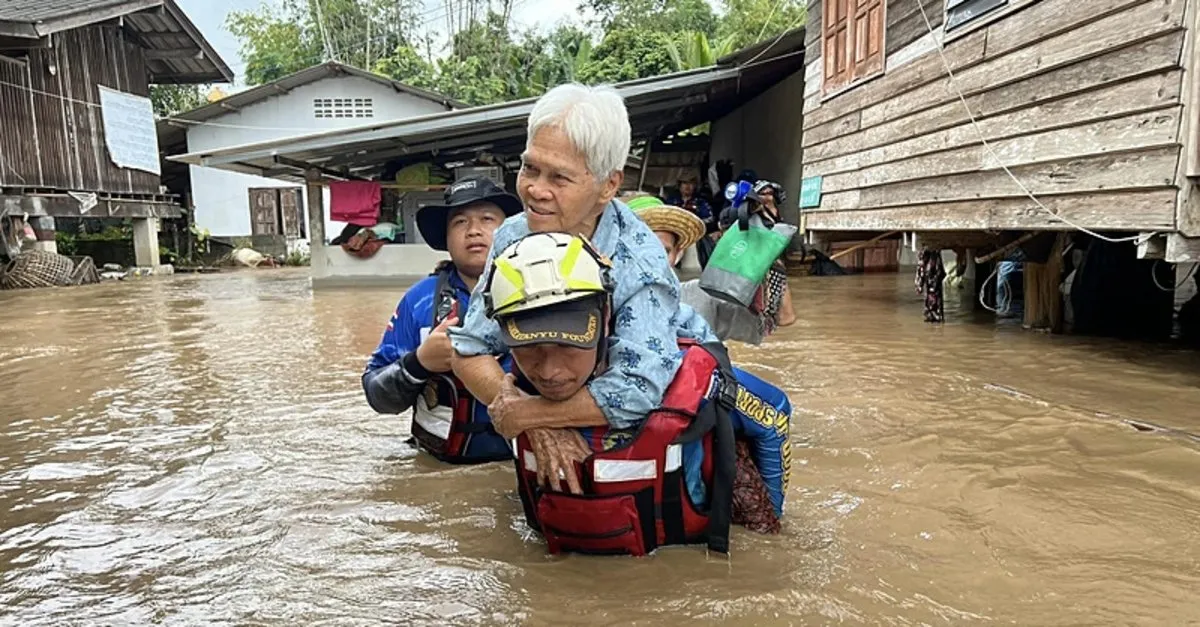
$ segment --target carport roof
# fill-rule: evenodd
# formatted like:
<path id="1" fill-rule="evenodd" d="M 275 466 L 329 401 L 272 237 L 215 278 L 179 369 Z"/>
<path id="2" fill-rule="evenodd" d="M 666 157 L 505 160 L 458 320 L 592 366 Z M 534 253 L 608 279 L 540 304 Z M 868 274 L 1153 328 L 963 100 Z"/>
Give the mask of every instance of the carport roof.
<path id="1" fill-rule="evenodd" d="M 524 147 L 527 117 L 536 98 L 520 100 L 257 143 L 172 156 L 174 161 L 283 179 L 303 179 L 305 169 L 315 168 L 334 178 L 365 178 L 379 173 L 388 161 L 414 159 L 430 154 L 469 154 L 481 149 L 500 154 L 514 154 Z M 743 64 L 732 63 L 621 83 L 615 85 L 627 104 L 635 142 L 670 134 L 723 116 L 804 67 L 802 37 L 784 35 L 773 48 L 765 48 L 747 63 L 735 54 L 730 57 Z M 796 115 L 800 115 L 801 103 L 796 102 Z"/>

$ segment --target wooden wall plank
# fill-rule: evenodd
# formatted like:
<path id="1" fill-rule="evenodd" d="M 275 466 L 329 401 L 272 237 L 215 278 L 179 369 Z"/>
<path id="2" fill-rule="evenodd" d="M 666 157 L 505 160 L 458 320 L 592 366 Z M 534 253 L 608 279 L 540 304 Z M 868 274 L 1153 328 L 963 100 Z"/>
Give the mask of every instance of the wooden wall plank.
<path id="1" fill-rule="evenodd" d="M 1173 183 L 1172 174 L 1179 154 L 1178 146 L 1168 146 L 1128 153 L 1108 154 L 1017 166 L 1010 169 L 1028 190 L 1037 195 L 1085 193 L 1108 189 L 1126 189 L 1170 187 Z M 994 170 L 956 174 L 927 179 L 913 180 L 822 195 L 820 210 L 848 210 L 977 199 L 1023 196 L 1025 192 L 1002 170 Z"/>
<path id="2" fill-rule="evenodd" d="M 915 88 L 945 76 L 945 67 L 939 55 L 927 55 L 881 78 L 824 101 L 819 111 L 805 115 L 804 132 L 870 105 L 877 103 L 904 91 Z M 980 30 L 958 40 L 945 51 L 946 59 L 953 71 L 976 63 L 983 59 L 986 46 L 986 31 Z"/>
<path id="3" fill-rule="evenodd" d="M 945 15 L 944 0 L 890 0 L 888 4 L 886 42 L 888 55 L 898 51 L 928 34 L 929 30 L 919 6 L 918 1 L 923 5 L 932 25 L 936 29 L 942 25 Z"/>
<path id="4" fill-rule="evenodd" d="M 946 104 L 958 109 L 944 112 L 931 110 L 931 115 L 900 125 L 885 125 L 810 148 L 806 153 L 807 158 L 820 159 L 830 153 L 843 152 L 840 156 L 805 164 L 806 176 L 835 174 L 941 150 L 979 143 L 980 131 L 989 141 L 1141 111 L 1150 110 L 1179 102 L 1179 70 L 1148 76 L 1101 89 L 1083 92 L 1064 98 L 990 117 L 977 117 L 979 131 L 971 123 L 959 100 Z M 1043 91 L 1040 86 L 1017 83 L 1004 89 L 1011 92 L 1005 102 L 1026 102 L 1028 98 L 1055 97 L 1056 93 Z M 945 120 L 963 120 L 964 124 L 903 140 L 898 132 L 913 132 L 922 124 L 942 126 Z M 1059 81 L 1060 88 L 1069 89 L 1074 81 Z M 982 104 L 986 94 L 967 104 Z M 1102 74 L 1087 74 L 1089 80 L 1101 78 Z"/>
<path id="5" fill-rule="evenodd" d="M 1134 42 L 1178 29 L 1177 25 L 1171 23 L 1171 14 L 1180 11 L 1185 0 L 1169 0 L 1140 4 L 1130 11 L 1115 14 L 1072 31 L 1014 51 L 956 74 L 954 84 L 947 77 L 862 110 L 861 127 L 866 128 L 936 106 L 957 97 L 954 86 L 968 96 L 1098 54 Z M 994 43 L 989 39 L 989 57 Z"/>
<path id="6" fill-rule="evenodd" d="M 853 211 L 814 211 L 805 213 L 807 230 L 889 231 L 894 230 L 979 230 L 986 229 L 1023 230 L 1027 229 L 1068 230 L 1073 228 L 1049 215 L 1026 197 L 1016 198 L 979 200 Z M 1169 230 L 1173 223 L 1175 190 L 1153 190 L 1047 196 L 1039 199 L 1046 208 L 1074 223 L 1097 229 L 1120 230 Z"/>
<path id="7" fill-rule="evenodd" d="M 1011 168 L 1022 165 L 1162 146 L 1177 146 L 1177 131 L 1180 121 L 1180 107 L 1174 104 L 1156 110 L 1055 129 L 991 142 L 992 152 L 977 142 L 957 149 L 939 151 L 911 158 L 824 177 L 823 192 L 828 193 L 933 177 L 1001 168 L 1001 163 Z"/>
<path id="8" fill-rule="evenodd" d="M 1191 3 L 1187 17 L 1188 35 L 1181 58 L 1185 69 L 1182 86 L 1185 123 L 1181 125 L 1180 143 L 1183 147 L 1177 178 L 1180 187 L 1177 206 L 1177 229 L 1187 237 L 1200 237 L 1200 4 Z"/>
<path id="9" fill-rule="evenodd" d="M 837 119 L 830 123 L 803 133 L 802 138 L 802 147 L 823 142 L 831 138 L 849 135 L 859 130 L 861 123 L 861 111 L 857 111 Z"/>
<path id="10" fill-rule="evenodd" d="M 805 44 L 805 59 L 809 62 L 822 58 L 822 51 L 823 32 L 821 27 L 822 23 L 822 0 L 810 0 L 807 10 L 806 17 Z"/>
<path id="11" fill-rule="evenodd" d="M 4 154 L 3 169 L 0 173 L 0 182 L 12 186 L 40 186 L 38 156 L 31 127 L 33 123 L 33 109 L 29 91 L 29 74 L 27 65 L 0 61 L 0 80 L 7 84 L 0 84 L 0 108 L 4 113 L 0 118 L 0 149 Z"/>
<path id="12" fill-rule="evenodd" d="M 1181 12 L 1184 0 L 1108 0 L 1042 0 L 1011 16 L 947 44 L 945 54 L 952 70 L 958 72 L 983 60 L 985 52 L 988 59 L 1027 48 L 1033 43 L 1073 30 L 1072 35 L 1082 39 L 1085 34 L 1080 30 L 1092 26 L 1089 22 L 1111 20 L 1116 12 L 1131 8 L 1136 12 L 1156 11 L 1167 14 L 1161 25 L 1153 17 L 1145 18 L 1131 30 L 1139 32 L 1149 27 L 1162 26 L 1158 31 L 1178 28 L 1182 17 L 1172 17 Z M 821 111 L 805 121 L 805 130 L 849 113 L 854 109 L 866 107 L 898 98 L 919 87 L 926 87 L 926 95 L 934 99 L 925 106 L 934 106 L 953 94 L 945 89 L 945 69 L 939 55 L 931 54 L 864 88 L 851 90 L 842 96 L 855 96 L 824 103 Z M 1134 14 L 1115 20 L 1133 24 Z M 1068 37 L 1058 41 L 1068 48 L 1073 48 Z M 992 41 L 993 32 L 1001 32 L 1000 41 Z M 1053 64 L 1040 61 L 1036 67 L 1045 67 Z M 865 117 L 864 127 L 868 126 L 873 118 Z M 932 81 L 938 81 L 936 90 L 930 89 Z"/>

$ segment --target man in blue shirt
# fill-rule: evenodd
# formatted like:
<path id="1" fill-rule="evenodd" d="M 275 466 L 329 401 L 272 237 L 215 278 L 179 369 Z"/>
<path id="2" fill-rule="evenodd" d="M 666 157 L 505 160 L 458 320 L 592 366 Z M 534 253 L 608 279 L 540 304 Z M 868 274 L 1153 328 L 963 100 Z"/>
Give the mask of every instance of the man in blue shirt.
<path id="1" fill-rule="evenodd" d="M 527 144 L 516 188 L 525 206 L 525 213 L 509 218 L 496 232 L 488 266 L 498 252 L 531 232 L 564 232 L 585 237 L 612 262 L 615 283 L 613 332 L 608 340 L 611 367 L 570 398 L 558 402 L 536 397 L 499 404 L 503 414 L 491 413 L 499 431 L 512 438 L 500 424 L 515 411 L 547 427 L 566 416 L 606 422 L 615 429 L 636 425 L 660 405 L 666 389 L 683 359 L 676 343 L 678 336 L 703 342 L 718 342 L 705 321 L 679 302 L 680 285 L 655 234 L 625 205 L 614 199 L 620 188 L 631 135 L 627 112 L 619 94 L 611 88 L 564 84 L 549 91 L 536 102 L 529 116 Z M 497 322 L 486 315 L 479 286 L 460 327 L 449 330 L 456 356 L 453 371 L 479 400 L 493 404 L 505 377 L 493 356 L 508 353 Z"/>
<path id="2" fill-rule="evenodd" d="M 436 250 L 448 251 L 451 261 L 441 263 L 434 274 L 415 284 L 402 298 L 361 379 L 368 402 L 378 413 L 397 414 L 413 409 L 412 437 L 422 450 L 450 463 L 477 463 L 512 458 L 510 445 L 492 429 L 485 405 L 476 401 L 451 373 L 452 350 L 446 329 L 459 323 L 459 314 L 467 311 L 471 293 L 485 267 L 494 232 L 505 218 L 521 212 L 521 201 L 484 177 L 467 177 L 445 189 L 444 204 L 425 206 L 417 212 L 417 225 L 425 241 Z"/>

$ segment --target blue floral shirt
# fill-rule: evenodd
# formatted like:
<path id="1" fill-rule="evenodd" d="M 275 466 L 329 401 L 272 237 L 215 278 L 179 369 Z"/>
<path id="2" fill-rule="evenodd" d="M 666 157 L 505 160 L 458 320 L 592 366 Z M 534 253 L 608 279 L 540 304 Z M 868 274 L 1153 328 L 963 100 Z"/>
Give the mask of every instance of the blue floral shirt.
<path id="1" fill-rule="evenodd" d="M 707 322 L 690 307 L 680 302 L 680 283 L 669 265 L 661 243 L 647 225 L 623 203 L 614 199 L 603 212 L 591 241 L 597 250 L 609 257 L 613 263 L 615 329 L 609 340 L 610 367 L 588 384 L 589 391 L 613 428 L 628 428 L 640 423 L 649 412 L 660 407 L 666 390 L 681 363 L 683 353 L 677 349 L 677 338 L 695 339 L 700 342 L 718 342 Z M 448 331 L 454 348 L 461 355 L 502 355 L 509 351 L 501 339 L 498 322 L 486 316 L 482 291 L 484 283 L 480 280 L 461 325 Z M 484 276 L 490 271 L 492 260 L 500 251 L 531 232 L 524 213 L 507 219 L 496 231 Z"/>

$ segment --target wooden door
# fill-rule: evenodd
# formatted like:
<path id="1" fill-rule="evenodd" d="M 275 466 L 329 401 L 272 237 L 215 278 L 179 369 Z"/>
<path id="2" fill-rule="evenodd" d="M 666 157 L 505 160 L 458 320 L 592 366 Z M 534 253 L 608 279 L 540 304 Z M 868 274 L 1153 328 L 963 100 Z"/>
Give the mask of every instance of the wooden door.
<path id="1" fill-rule="evenodd" d="M 279 217 L 278 196 L 276 188 L 252 188 L 248 190 L 250 206 L 251 228 L 251 235 L 278 235 L 280 230 L 279 225 Z"/>
<path id="2" fill-rule="evenodd" d="M 278 190 L 279 200 L 280 221 L 282 225 L 284 235 L 290 238 L 301 238 L 305 236 L 303 209 L 300 194 L 300 188 L 282 188 Z"/>

